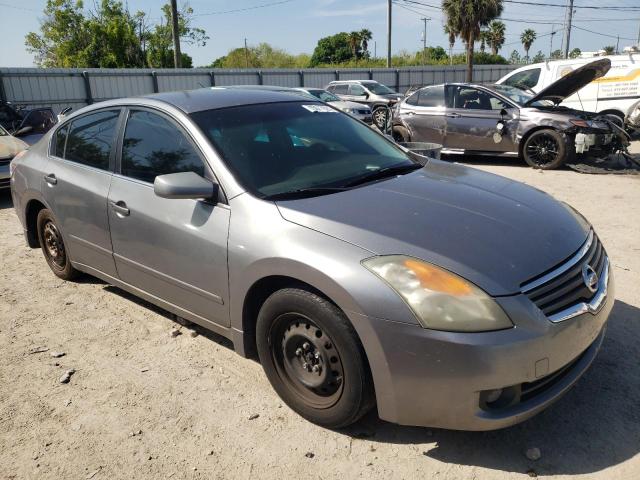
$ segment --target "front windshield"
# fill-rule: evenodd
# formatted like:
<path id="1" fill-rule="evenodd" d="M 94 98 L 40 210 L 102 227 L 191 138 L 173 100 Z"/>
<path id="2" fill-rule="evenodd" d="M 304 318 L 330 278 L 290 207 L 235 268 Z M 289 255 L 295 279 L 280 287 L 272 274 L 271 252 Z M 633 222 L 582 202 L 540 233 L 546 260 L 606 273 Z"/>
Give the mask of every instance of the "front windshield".
<path id="1" fill-rule="evenodd" d="M 417 165 L 401 149 L 368 127 L 349 116 L 320 103 L 312 102 L 281 102 L 276 103 L 249 105 L 197 112 L 190 115 L 221 154 L 228 166 L 247 189 L 260 197 L 271 196 L 304 189 L 335 187 L 345 187 L 351 181 L 368 174 L 391 167 Z"/>
<path id="2" fill-rule="evenodd" d="M 525 105 L 530 100 L 534 97 L 534 93 L 512 86 L 500 84 L 491 85 L 491 89 L 504 96 L 521 106 Z M 547 100 L 539 100 L 532 103 L 531 106 L 553 106 L 553 103 Z"/>
<path id="3" fill-rule="evenodd" d="M 338 97 L 327 91 L 322 89 L 315 89 L 313 90 L 307 90 L 307 92 L 322 101 L 327 103 L 341 101 Z"/>
<path id="4" fill-rule="evenodd" d="M 382 95 L 388 94 L 392 94 L 396 93 L 388 87 L 382 84 L 375 82 L 363 82 L 363 85 L 370 91 L 375 94 Z"/>

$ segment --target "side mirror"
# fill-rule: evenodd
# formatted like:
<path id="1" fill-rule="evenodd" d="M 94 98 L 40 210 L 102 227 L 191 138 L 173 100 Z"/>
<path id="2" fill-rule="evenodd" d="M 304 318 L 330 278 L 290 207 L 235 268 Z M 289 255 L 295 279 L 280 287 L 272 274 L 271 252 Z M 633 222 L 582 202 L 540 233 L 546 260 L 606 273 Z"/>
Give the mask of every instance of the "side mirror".
<path id="1" fill-rule="evenodd" d="M 508 114 L 507 110 L 503 108 L 500 111 L 500 116 L 503 118 L 507 116 Z"/>
<path id="2" fill-rule="evenodd" d="M 155 178 L 154 185 L 154 193 L 159 197 L 171 199 L 217 199 L 218 193 L 218 185 L 208 180 L 193 172 L 183 172 L 171 174 L 160 175 Z"/>
<path id="3" fill-rule="evenodd" d="M 33 130 L 33 126 L 25 126 L 13 133 L 13 136 L 17 136 L 16 137 L 27 134 Z"/>
<path id="4" fill-rule="evenodd" d="M 364 92 L 363 97 L 364 95 L 365 99 L 368 99 L 370 95 L 368 94 L 370 93 Z"/>

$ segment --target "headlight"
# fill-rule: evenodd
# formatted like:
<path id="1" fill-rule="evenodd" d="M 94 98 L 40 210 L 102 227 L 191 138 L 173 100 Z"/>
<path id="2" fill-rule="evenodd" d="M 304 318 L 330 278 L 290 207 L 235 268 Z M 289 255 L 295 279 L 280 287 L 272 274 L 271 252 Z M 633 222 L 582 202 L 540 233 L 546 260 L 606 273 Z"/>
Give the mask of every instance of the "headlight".
<path id="1" fill-rule="evenodd" d="M 594 127 L 593 122 L 580 119 L 573 119 L 569 122 L 575 126 L 586 128 L 592 128 Z"/>
<path id="2" fill-rule="evenodd" d="M 382 279 L 398 293 L 411 309 L 423 327 L 436 330 L 464 332 L 475 332 L 499 330 L 513 327 L 513 324 L 501 308 L 489 295 L 473 284 L 451 272 L 414 258 L 400 255 L 371 257 L 361 262 L 365 267 Z"/>
<path id="3" fill-rule="evenodd" d="M 358 112 L 358 110 L 354 108 L 348 108 L 344 111 L 349 114 L 357 114 Z"/>

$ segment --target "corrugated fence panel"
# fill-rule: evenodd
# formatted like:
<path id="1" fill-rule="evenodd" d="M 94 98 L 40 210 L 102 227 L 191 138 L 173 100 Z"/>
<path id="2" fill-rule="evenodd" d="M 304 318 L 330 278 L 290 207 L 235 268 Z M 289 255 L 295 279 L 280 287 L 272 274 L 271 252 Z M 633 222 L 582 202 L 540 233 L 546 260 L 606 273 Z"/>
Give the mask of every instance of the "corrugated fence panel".
<path id="1" fill-rule="evenodd" d="M 88 103 L 113 98 L 144 95 L 158 91 L 186 90 L 210 86 L 214 82 L 216 86 L 239 85 L 275 85 L 289 87 L 301 86 L 323 88 L 330 82 L 338 78 L 342 80 L 371 78 L 403 93 L 409 88 L 446 82 L 465 82 L 466 72 L 464 65 L 444 66 L 411 67 L 392 69 L 379 68 L 375 69 L 270 69 L 266 70 L 246 69 L 51 69 L 25 68 L 0 68 L 0 99 L 26 105 L 51 106 L 57 112 L 69 105 L 76 109 Z M 518 66 L 512 65 L 476 65 L 474 69 L 474 81 L 478 83 L 493 82 Z"/>

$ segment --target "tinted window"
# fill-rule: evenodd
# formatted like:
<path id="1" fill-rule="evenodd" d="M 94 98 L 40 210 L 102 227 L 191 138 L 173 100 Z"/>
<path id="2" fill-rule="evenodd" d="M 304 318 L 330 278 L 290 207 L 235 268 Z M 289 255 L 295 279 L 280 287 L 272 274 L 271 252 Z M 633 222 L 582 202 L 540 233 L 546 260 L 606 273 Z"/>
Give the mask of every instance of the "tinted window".
<path id="1" fill-rule="evenodd" d="M 418 106 L 427 107 L 442 107 L 445 105 L 444 98 L 444 86 L 437 86 L 420 90 L 419 93 Z"/>
<path id="2" fill-rule="evenodd" d="M 67 137 L 68 125 L 66 125 L 61 128 L 57 130 L 55 134 L 54 145 L 54 155 L 60 158 L 64 158 L 64 154 L 65 144 Z"/>
<path id="3" fill-rule="evenodd" d="M 334 85 L 332 89 L 332 92 L 339 95 L 341 94 L 346 95 L 348 91 L 348 85 L 346 84 L 337 84 L 339 85 Z"/>
<path id="4" fill-rule="evenodd" d="M 122 156 L 122 174 L 137 179 L 152 183 L 158 175 L 192 171 L 204 177 L 204 165 L 200 157 L 184 132 L 177 125 L 161 116 L 147 111 L 131 111 L 126 126 L 123 143 Z"/>
<path id="5" fill-rule="evenodd" d="M 503 83 L 510 86 L 525 88 L 533 88 L 537 85 L 541 71 L 541 68 L 534 68 L 519 72 L 513 75 L 506 79 Z"/>
<path id="6" fill-rule="evenodd" d="M 366 92 L 364 88 L 361 85 L 353 84 L 351 85 L 350 86 L 349 93 L 350 95 L 359 96 L 364 96 Z"/>
<path id="7" fill-rule="evenodd" d="M 284 103 L 243 106 L 193 113 L 192 117 L 222 155 L 227 164 L 245 187 L 261 196 L 323 186 L 343 186 L 351 179 L 393 165 L 413 164 L 404 152 L 370 128 L 348 116 L 320 103 Z"/>
<path id="8" fill-rule="evenodd" d="M 406 99 L 405 103 L 411 105 L 418 105 L 419 98 L 420 92 L 418 91 L 414 93 L 413 93 L 410 97 Z"/>
<path id="9" fill-rule="evenodd" d="M 67 139 L 64 158 L 71 161 L 105 170 L 109 168 L 109 160 L 116 130 L 119 110 L 104 111 L 84 116 L 72 122 L 69 128 L 69 133 Z"/>

